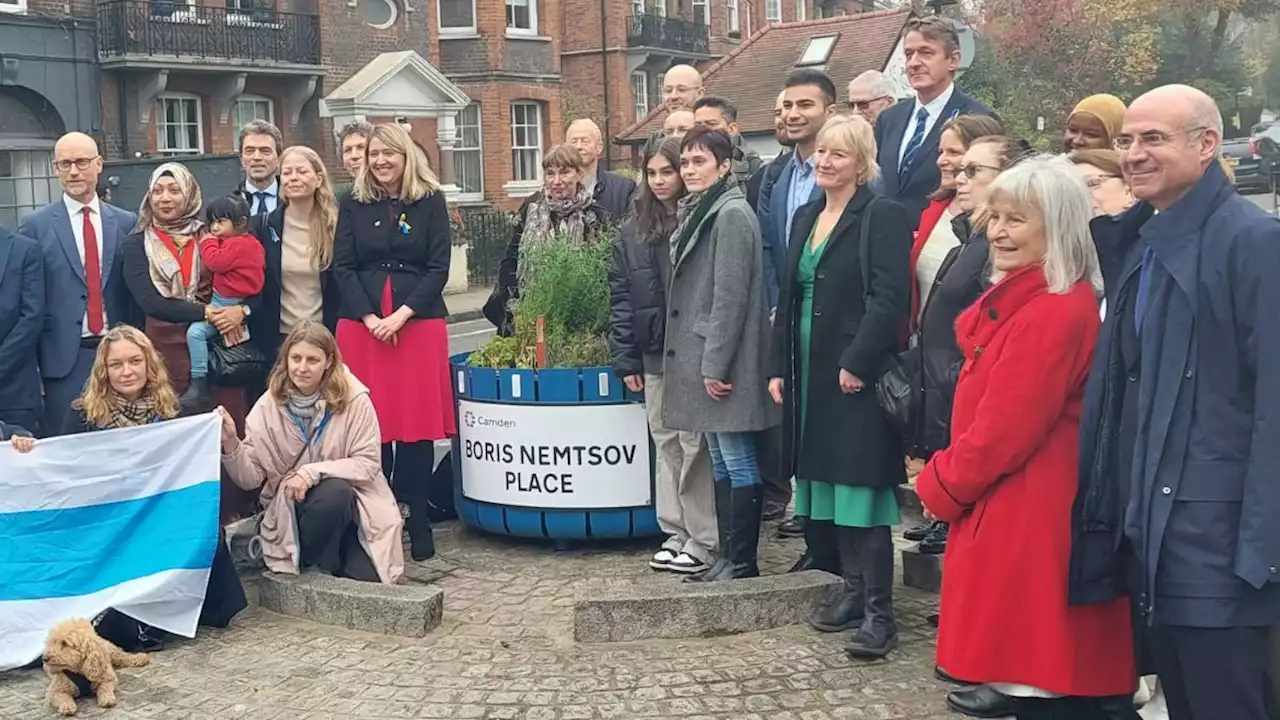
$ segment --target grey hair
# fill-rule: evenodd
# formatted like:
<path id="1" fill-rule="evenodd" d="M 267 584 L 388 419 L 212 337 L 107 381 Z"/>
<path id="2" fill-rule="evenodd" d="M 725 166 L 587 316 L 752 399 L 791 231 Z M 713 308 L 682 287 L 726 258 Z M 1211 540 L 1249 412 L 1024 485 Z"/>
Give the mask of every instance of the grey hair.
<path id="1" fill-rule="evenodd" d="M 374 129 L 373 123 L 365 121 L 358 120 L 346 123 L 338 132 L 338 138 L 339 152 L 341 152 L 341 146 L 347 137 L 356 134 L 360 135 L 366 139 L 372 136 Z"/>
<path id="2" fill-rule="evenodd" d="M 850 86 L 857 84 L 868 84 L 873 98 L 890 97 L 894 97 L 894 90 L 891 81 L 880 70 L 869 70 L 862 73 L 851 81 Z"/>
<path id="3" fill-rule="evenodd" d="M 239 145 L 242 146 L 245 138 L 250 135 L 267 135 L 273 138 L 277 155 L 283 151 L 283 137 L 279 128 L 272 123 L 263 119 L 254 119 L 243 125 L 239 132 Z"/>
<path id="4" fill-rule="evenodd" d="M 1067 294 L 1078 281 L 1086 280 L 1099 295 L 1103 288 L 1099 262 L 1089 227 L 1093 209 L 1088 188 L 1071 161 L 1064 157 L 1038 154 L 1019 161 L 998 175 L 987 191 L 987 206 L 1003 198 L 1017 207 L 1034 209 L 1042 215 L 1046 240 L 1046 253 L 1043 263 L 1043 269 L 1050 294 Z"/>

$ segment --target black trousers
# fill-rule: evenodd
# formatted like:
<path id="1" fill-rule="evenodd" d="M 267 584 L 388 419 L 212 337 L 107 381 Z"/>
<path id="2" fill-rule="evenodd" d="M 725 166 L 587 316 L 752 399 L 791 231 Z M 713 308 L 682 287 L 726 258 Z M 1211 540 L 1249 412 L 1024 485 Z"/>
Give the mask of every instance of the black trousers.
<path id="1" fill-rule="evenodd" d="M 326 478 L 308 491 L 303 502 L 296 507 L 301 566 L 306 567 L 318 567 L 336 576 L 370 582 L 379 582 L 379 577 L 371 559 L 359 542 L 359 523 L 354 489 L 345 481 L 337 478 Z"/>
<path id="2" fill-rule="evenodd" d="M 1201 628 L 1161 625 L 1144 628 L 1151 661 L 1166 697 L 1170 720 L 1270 720 L 1276 717 L 1271 701 L 1268 673 L 1270 649 L 1270 627 Z"/>
<path id="3" fill-rule="evenodd" d="M 782 425 L 778 424 L 771 428 L 755 433 L 757 461 L 764 489 L 764 502 L 769 505 L 776 504 L 786 505 L 790 502 L 792 495 L 790 477 L 785 477 L 782 468 L 782 452 L 783 438 Z"/>

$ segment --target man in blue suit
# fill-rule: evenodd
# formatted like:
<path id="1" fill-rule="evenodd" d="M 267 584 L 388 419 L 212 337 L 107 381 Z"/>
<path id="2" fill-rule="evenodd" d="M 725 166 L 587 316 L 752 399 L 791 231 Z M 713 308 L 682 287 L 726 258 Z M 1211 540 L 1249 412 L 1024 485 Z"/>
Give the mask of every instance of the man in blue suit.
<path id="1" fill-rule="evenodd" d="M 907 208 L 914 226 L 928 203 L 928 196 L 939 188 L 941 178 L 937 163 L 939 138 L 942 127 L 949 120 L 964 114 L 995 115 L 991 109 L 960 91 L 954 86 L 954 78 L 961 59 L 958 36 L 950 21 L 936 16 L 910 19 L 906 25 L 903 43 L 908 79 L 917 96 L 901 101 L 881 113 L 876 121 L 875 132 L 881 176 L 880 194 L 895 199 Z"/>
<path id="2" fill-rule="evenodd" d="M 33 431 L 39 426 L 41 400 L 36 348 L 43 327 L 45 297 L 42 255 L 38 244 L 33 240 L 0 227 L 0 425 L 9 424 Z"/>
<path id="3" fill-rule="evenodd" d="M 45 437 L 61 434 L 71 402 L 80 395 L 88 379 L 100 339 L 110 325 L 133 321 L 132 302 L 122 277 L 121 248 L 136 223 L 136 215 L 100 201 L 95 190 L 104 164 L 95 141 L 89 136 L 75 131 L 60 138 L 54 149 L 54 166 L 64 191 L 64 197 L 24 217 L 17 231 L 40 244 L 44 262 L 45 320 L 38 347 L 39 372 L 43 379 L 45 404 L 42 432 Z"/>

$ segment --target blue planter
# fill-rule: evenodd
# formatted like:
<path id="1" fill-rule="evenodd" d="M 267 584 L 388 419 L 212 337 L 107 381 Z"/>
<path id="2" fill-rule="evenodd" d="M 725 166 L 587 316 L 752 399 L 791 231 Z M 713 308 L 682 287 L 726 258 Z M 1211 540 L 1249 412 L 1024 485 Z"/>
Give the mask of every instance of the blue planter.
<path id="1" fill-rule="evenodd" d="M 643 419 L 642 394 L 628 392 L 609 367 L 498 370 L 468 367 L 466 353 L 450 357 L 460 433 L 453 441 L 455 492 L 459 514 L 465 524 L 496 534 L 558 540 L 615 539 L 660 536 L 653 499 L 654 454 Z M 584 440 L 602 433 L 621 438 L 619 442 Z M 469 462 L 484 470 L 467 476 Z M 531 432 L 538 439 L 521 442 Z"/>

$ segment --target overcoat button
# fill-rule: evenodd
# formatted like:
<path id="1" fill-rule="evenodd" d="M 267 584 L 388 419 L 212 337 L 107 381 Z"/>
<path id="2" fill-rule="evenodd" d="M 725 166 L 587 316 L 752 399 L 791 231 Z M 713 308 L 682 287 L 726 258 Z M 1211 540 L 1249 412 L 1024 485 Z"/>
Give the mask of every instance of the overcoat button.
<path id="1" fill-rule="evenodd" d="M 678 318 L 680 314 L 678 309 L 673 309 L 671 312 L 671 316 L 674 318 Z"/>
<path id="2" fill-rule="evenodd" d="M 1170 495 L 1172 492 L 1171 488 L 1167 486 L 1164 486 L 1161 491 L 1165 495 Z"/>
<path id="3" fill-rule="evenodd" d="M 998 320 L 998 315 L 997 310 L 994 308 L 989 309 L 989 316 L 991 320 Z"/>
<path id="4" fill-rule="evenodd" d="M 669 358 L 674 358 L 675 356 L 674 350 L 669 349 L 668 351 L 667 349 L 666 356 Z"/>

